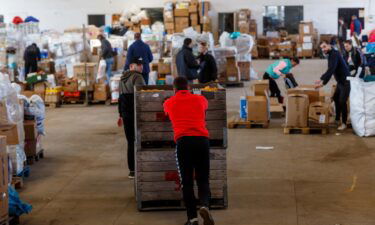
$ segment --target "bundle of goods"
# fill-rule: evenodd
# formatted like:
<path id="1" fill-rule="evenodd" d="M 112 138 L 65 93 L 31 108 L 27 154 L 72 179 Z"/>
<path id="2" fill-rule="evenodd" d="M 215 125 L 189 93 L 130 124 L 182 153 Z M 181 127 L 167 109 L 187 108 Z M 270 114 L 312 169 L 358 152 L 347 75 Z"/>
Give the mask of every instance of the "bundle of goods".
<path id="1" fill-rule="evenodd" d="M 130 29 L 131 30 L 137 33 L 142 33 L 140 32 L 144 29 L 150 29 L 151 21 L 148 16 L 146 10 L 142 10 L 138 7 L 134 5 L 133 6 L 129 8 L 131 9 L 124 10 L 121 15 L 119 22 Z"/>
<path id="2" fill-rule="evenodd" d="M 207 32 L 211 32 L 211 20 L 209 16 L 210 6 L 211 8 L 210 2 L 206 1 L 190 0 L 192 1 L 178 2 L 174 3 L 170 2 L 165 3 L 164 8 L 164 18 L 165 28 L 168 34 L 179 33 L 183 32 L 183 30 L 191 26 L 196 32 L 201 33 L 202 31 Z"/>
<path id="3" fill-rule="evenodd" d="M 300 57 L 306 57 L 310 58 L 314 56 L 314 49 L 316 45 L 317 39 L 317 34 L 315 30 L 314 29 L 313 22 L 301 22 L 299 25 L 299 30 L 300 40 L 298 44 L 297 45 L 297 56 Z"/>
<path id="4" fill-rule="evenodd" d="M 251 53 L 254 43 L 253 37 L 247 34 L 234 33 L 230 34 L 225 31 L 220 37 L 220 46 L 223 48 L 235 48 L 235 56 L 234 67 L 231 64 L 232 59 L 227 59 L 227 72 L 226 76 L 228 81 L 234 82 L 238 82 L 242 80 L 246 81 L 250 80 L 251 67 L 251 63 L 252 59 Z M 239 70 L 239 76 L 235 76 L 234 72 Z M 234 68 L 235 67 L 238 67 L 238 70 Z"/>

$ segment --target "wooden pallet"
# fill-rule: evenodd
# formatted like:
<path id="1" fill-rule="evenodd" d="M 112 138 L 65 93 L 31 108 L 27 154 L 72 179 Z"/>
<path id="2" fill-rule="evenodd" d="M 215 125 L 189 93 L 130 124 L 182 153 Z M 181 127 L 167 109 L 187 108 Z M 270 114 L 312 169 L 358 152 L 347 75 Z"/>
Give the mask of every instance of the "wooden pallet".
<path id="1" fill-rule="evenodd" d="M 301 128 L 289 127 L 285 127 L 284 130 L 284 134 L 302 134 L 306 135 L 311 134 L 320 134 L 325 135 L 329 133 L 329 128 L 327 127 L 318 127 L 314 128 L 310 127 Z"/>
<path id="2" fill-rule="evenodd" d="M 45 106 L 48 108 L 57 108 L 61 107 L 61 104 L 59 103 L 45 103 Z"/>
<path id="3" fill-rule="evenodd" d="M 222 82 L 220 83 L 222 86 L 226 88 L 231 87 L 244 87 L 244 83 L 241 81 L 239 82 Z"/>
<path id="4" fill-rule="evenodd" d="M 153 211 L 172 210 L 183 210 L 185 209 L 185 205 L 183 200 L 159 200 L 157 201 L 144 201 L 140 202 L 139 207 L 139 211 Z M 213 209 L 226 209 L 228 206 L 227 199 L 226 198 L 218 199 L 211 199 L 210 202 L 210 208 Z M 199 208 L 199 205 L 197 201 L 198 208 Z"/>
<path id="5" fill-rule="evenodd" d="M 268 128 L 269 126 L 269 121 L 262 122 L 258 121 L 247 121 L 246 119 L 242 119 L 238 117 L 234 117 L 228 124 L 228 128 L 230 129 L 239 128 L 249 128 L 247 129 L 254 128 Z"/>
<path id="6" fill-rule="evenodd" d="M 28 165 L 32 165 L 36 162 L 39 161 L 39 160 L 44 158 L 44 149 L 40 150 L 37 154 L 36 152 L 36 155 L 30 156 L 27 157 L 27 161 L 26 161 Z"/>
<path id="7" fill-rule="evenodd" d="M 90 104 L 100 104 L 111 105 L 112 104 L 110 99 L 109 99 L 105 101 L 99 100 L 94 100 L 90 101 Z"/>

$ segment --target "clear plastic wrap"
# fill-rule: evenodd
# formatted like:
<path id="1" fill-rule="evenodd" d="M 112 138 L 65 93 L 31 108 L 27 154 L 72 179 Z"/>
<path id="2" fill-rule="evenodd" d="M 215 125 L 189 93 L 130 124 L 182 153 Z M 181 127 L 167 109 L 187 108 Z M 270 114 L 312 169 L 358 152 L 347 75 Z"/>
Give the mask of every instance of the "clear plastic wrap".
<path id="1" fill-rule="evenodd" d="M 28 106 L 28 111 L 31 115 L 35 116 L 38 133 L 38 134 L 43 135 L 45 135 L 44 121 L 45 119 L 45 106 L 44 102 L 39 95 L 33 95 L 29 100 L 30 104 Z"/>
<path id="2" fill-rule="evenodd" d="M 6 125 L 7 124 L 16 124 L 23 119 L 22 111 L 19 102 L 16 89 L 12 87 L 11 82 L 10 84 L 9 77 L 5 74 L 0 74 L 0 105 L 2 110 L 6 111 L 6 115 L 0 116 L 0 124 Z"/>

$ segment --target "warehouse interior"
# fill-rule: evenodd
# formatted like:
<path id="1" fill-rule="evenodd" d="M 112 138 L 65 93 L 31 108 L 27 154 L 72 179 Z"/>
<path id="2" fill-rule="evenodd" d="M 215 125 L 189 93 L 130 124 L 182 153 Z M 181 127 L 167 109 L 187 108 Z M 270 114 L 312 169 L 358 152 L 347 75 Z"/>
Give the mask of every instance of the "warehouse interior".
<path id="1" fill-rule="evenodd" d="M 150 225 L 223 225 L 375 225 L 375 163 L 375 0 L 308 1 L 286 0 L 247 1 L 235 0 L 230 4 L 222 0 L 141 0 L 137 2 L 113 0 L 72 1 L 20 0 L 1 4 L 0 16 L 0 225 Z M 197 142 L 202 136 L 207 140 L 208 158 L 209 206 L 202 201 L 201 171 L 195 163 L 192 191 L 198 201 L 197 218 L 189 216 L 189 204 L 186 194 L 188 178 L 184 174 L 184 166 L 181 162 L 184 137 Z M 176 100 L 185 90 L 185 81 L 187 93 L 206 102 L 202 124 L 195 121 L 199 117 L 188 114 L 197 111 L 196 102 L 184 105 Z M 192 54 L 197 75 L 188 75 L 193 69 L 182 54 Z M 37 52 L 34 70 L 31 58 Z M 177 136 L 183 127 L 185 135 Z M 134 141 L 129 141 L 130 128 Z M 174 107 L 166 108 L 174 99 Z M 194 149 L 190 147 L 187 152 L 191 155 Z M 200 129 L 208 130 L 207 137 Z M 128 155 L 132 147 L 135 155 Z M 205 156 L 198 151 L 198 158 Z M 216 67 L 207 69 L 210 63 Z M 173 114 L 172 108 L 180 113 Z M 345 122 L 345 108 L 348 118 Z"/>

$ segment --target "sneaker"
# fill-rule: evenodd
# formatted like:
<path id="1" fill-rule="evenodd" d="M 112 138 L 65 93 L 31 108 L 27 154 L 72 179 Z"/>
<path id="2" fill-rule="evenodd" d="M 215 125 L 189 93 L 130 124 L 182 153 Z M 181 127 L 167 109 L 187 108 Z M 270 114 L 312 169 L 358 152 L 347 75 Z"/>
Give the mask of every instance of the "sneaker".
<path id="1" fill-rule="evenodd" d="M 343 124 L 337 128 L 339 132 L 340 131 L 343 131 L 347 129 L 347 128 L 346 124 Z"/>
<path id="2" fill-rule="evenodd" d="M 204 221 L 204 225 L 214 225 L 215 223 L 209 210 L 207 207 L 202 207 L 201 209 L 200 207 L 199 213 L 201 217 L 202 217 Z"/>
<path id="3" fill-rule="evenodd" d="M 196 217 L 195 219 L 193 219 L 185 223 L 185 225 L 199 225 L 198 220 Z"/>
<path id="4" fill-rule="evenodd" d="M 135 172 L 134 171 L 130 171 L 128 177 L 130 179 L 134 179 L 135 177 Z"/>

